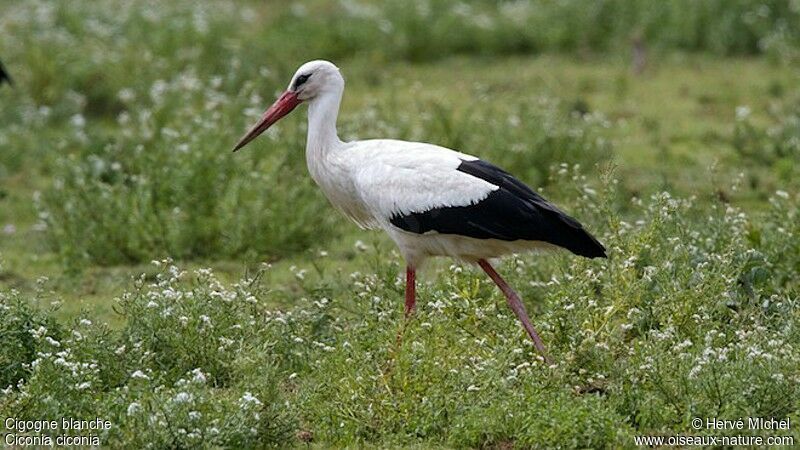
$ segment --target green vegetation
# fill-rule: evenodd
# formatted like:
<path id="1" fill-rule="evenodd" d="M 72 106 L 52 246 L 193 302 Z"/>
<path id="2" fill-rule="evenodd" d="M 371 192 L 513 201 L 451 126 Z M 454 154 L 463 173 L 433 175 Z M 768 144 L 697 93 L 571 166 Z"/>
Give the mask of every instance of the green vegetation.
<path id="1" fill-rule="evenodd" d="M 0 416 L 22 419 L 105 418 L 115 425 L 99 437 L 113 447 L 284 447 L 288 445 L 522 448 L 633 447 L 633 435 L 704 434 L 691 428 L 691 418 L 788 417 L 800 422 L 800 281 L 800 76 L 800 9 L 796 1 L 426 1 L 192 2 L 5 1 L 0 7 L 0 56 L 17 83 L 0 89 Z M 385 236 L 358 230 L 335 214 L 305 172 L 303 112 L 298 111 L 244 151 L 232 155 L 230 148 L 302 61 L 329 58 L 341 67 L 348 85 L 339 122 L 342 139 L 391 137 L 436 143 L 473 153 L 507 168 L 580 219 L 609 248 L 610 260 L 590 261 L 560 254 L 509 257 L 500 270 L 519 290 L 557 365 L 543 365 L 491 282 L 467 267 L 442 260 L 424 274 L 417 316 L 402 319 L 402 262 Z M 800 442 L 796 425 L 788 433 Z"/>
<path id="2" fill-rule="evenodd" d="M 481 446 L 492 445 L 594 447 L 630 446 L 634 434 L 688 431 L 692 417 L 798 417 L 798 280 L 793 276 L 799 263 L 797 204 L 777 195 L 766 212 L 753 219 L 736 208 L 720 205 L 700 210 L 696 203 L 662 194 L 637 204 L 644 214 L 636 224 L 629 224 L 610 213 L 605 240 L 612 252 L 610 261 L 575 261 L 566 256 L 552 257 L 547 265 L 516 258 L 506 268 L 527 298 L 540 299 L 536 320 L 558 364 L 549 367 L 542 363 L 490 282 L 456 266 L 422 289 L 423 304 L 414 319 L 406 322 L 398 305 L 402 287 L 397 260 L 378 258 L 370 274 L 321 273 L 323 282 L 302 283 L 293 307 L 275 310 L 276 296 L 285 295 L 262 284 L 263 272 L 228 287 L 203 268 L 188 274 L 165 260 L 151 282 L 139 279 L 131 291 L 114 301 L 127 322 L 117 331 L 84 318 L 62 325 L 53 324 L 14 294 L 1 296 L 2 333 L 13 345 L 2 357 L 15 370 L 3 374 L 8 387 L 3 409 L 26 417 L 101 416 L 118 425 L 101 437 L 110 445 L 174 447 L 282 445 L 294 429 L 330 446 L 363 443 Z M 578 208 L 586 215 L 606 215 L 607 206 L 586 198 Z M 704 228 L 690 229 L 696 215 L 706 216 Z"/>
<path id="3" fill-rule="evenodd" d="M 303 172 L 303 152 L 250 152 L 232 157 L 226 135 L 219 132 L 217 127 L 231 127 L 228 119 L 240 115 L 244 106 L 235 101 L 229 101 L 224 94 L 184 76 L 171 83 L 163 83 L 163 90 L 155 95 L 153 109 L 140 109 L 135 119 L 124 114 L 120 119 L 119 135 L 110 136 L 106 127 L 79 131 L 91 144 L 54 164 L 55 182 L 43 195 L 40 209 L 49 240 L 69 264 L 81 264 L 85 260 L 99 264 L 137 263 L 168 255 L 183 258 L 238 256 L 246 252 L 279 256 L 307 248 L 316 240 L 325 240 L 333 233 L 331 216 L 317 214 L 325 205 Z M 304 148 L 299 131 L 285 141 L 289 147 Z M 197 86 L 186 91 L 184 82 Z M 207 114 L 198 121 L 197 110 Z"/>

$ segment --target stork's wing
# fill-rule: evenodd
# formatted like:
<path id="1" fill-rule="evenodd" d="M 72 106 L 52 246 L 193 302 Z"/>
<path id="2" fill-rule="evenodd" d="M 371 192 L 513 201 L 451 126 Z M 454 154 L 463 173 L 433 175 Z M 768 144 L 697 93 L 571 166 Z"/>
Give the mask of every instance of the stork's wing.
<path id="1" fill-rule="evenodd" d="M 373 213 L 399 228 L 412 233 L 423 234 L 432 232 L 465 236 L 480 239 L 542 241 L 565 248 L 576 254 L 589 257 L 605 257 L 605 248 L 575 220 L 508 173 L 489 163 L 464 154 L 433 146 L 405 149 L 392 156 L 395 150 L 384 152 L 368 164 L 370 168 L 360 172 L 356 183 L 366 205 L 378 205 Z"/>

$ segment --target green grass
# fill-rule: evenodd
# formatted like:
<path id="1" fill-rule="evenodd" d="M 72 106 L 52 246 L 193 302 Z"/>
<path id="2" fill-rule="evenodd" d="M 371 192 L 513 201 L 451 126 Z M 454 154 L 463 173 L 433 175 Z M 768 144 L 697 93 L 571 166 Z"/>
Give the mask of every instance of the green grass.
<path id="1" fill-rule="evenodd" d="M 115 427 L 100 437 L 107 445 L 132 447 L 244 447 L 300 445 L 310 438 L 317 447 L 631 447 L 633 434 L 691 434 L 691 417 L 799 417 L 798 248 L 800 80 L 797 74 L 797 10 L 788 2 L 531 2 L 339 2 L 320 0 L 305 3 L 180 1 L 170 3 L 58 1 L 5 2 L 0 8 L 0 55 L 17 83 L 0 89 L 0 386 L 0 415 L 26 419 L 106 417 Z M 564 254 L 510 257 L 500 270 L 519 289 L 557 364 L 542 365 L 491 282 L 475 271 L 441 259 L 422 274 L 418 316 L 402 320 L 402 261 L 390 241 L 380 233 L 362 231 L 338 217 L 306 174 L 302 109 L 239 154 L 230 147 L 305 59 L 334 59 L 348 81 L 338 127 L 344 139 L 387 137 L 433 142 L 472 153 L 505 167 L 585 223 L 609 247 L 610 261 L 586 261 Z M 628 56 L 636 33 L 646 47 L 646 66 L 639 73 Z"/>
<path id="2" fill-rule="evenodd" d="M 126 322 L 116 331 L 83 318 L 61 325 L 16 294 L 3 294 L 0 333 L 5 336 L 3 385 L 25 379 L 7 392 L 2 408 L 25 418 L 97 415 L 117 425 L 101 438 L 116 446 L 285 445 L 294 430 L 327 445 L 535 446 L 632 447 L 632 435 L 686 433 L 692 417 L 798 417 L 797 291 L 798 241 L 797 200 L 775 196 L 768 211 L 752 216 L 722 203 L 701 207 L 695 202 L 660 194 L 637 204 L 643 213 L 637 224 L 628 224 L 607 209 L 611 203 L 586 199 L 577 206 L 586 215 L 605 216 L 610 261 L 577 261 L 564 254 L 543 259 L 514 257 L 503 269 L 527 299 L 537 299 L 533 313 L 556 364 L 549 367 L 541 361 L 490 282 L 456 265 L 420 287 L 420 310 L 412 320 L 404 320 L 398 300 L 403 286 L 397 259 L 377 258 L 369 273 L 319 270 L 316 282 L 299 275 L 301 289 L 288 308 L 274 308 L 287 294 L 264 282 L 263 271 L 230 286 L 219 282 L 208 269 L 186 272 L 168 262 L 158 264 L 150 282 L 144 276 L 114 303 Z M 705 228 L 690 229 L 698 217 L 705 217 Z M 610 191 L 600 190 L 600 199 L 609 199 Z"/>

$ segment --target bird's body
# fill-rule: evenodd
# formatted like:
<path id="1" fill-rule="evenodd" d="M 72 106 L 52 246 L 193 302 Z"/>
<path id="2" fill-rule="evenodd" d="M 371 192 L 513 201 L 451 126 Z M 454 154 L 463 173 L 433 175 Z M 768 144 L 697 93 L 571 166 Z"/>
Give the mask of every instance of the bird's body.
<path id="1" fill-rule="evenodd" d="M 415 271 L 430 257 L 447 256 L 479 264 L 501 288 L 539 350 L 543 353 L 544 349 L 530 323 L 518 297 L 488 263 L 487 259 L 536 249 L 562 247 L 585 257 L 605 257 L 605 248 L 576 221 L 505 171 L 474 156 L 431 144 L 385 139 L 343 142 L 336 135 L 336 122 L 345 82 L 335 65 L 326 61 L 312 61 L 300 67 L 285 92 L 236 146 L 237 151 L 305 100 L 309 102 L 306 156 L 309 172 L 331 203 L 362 228 L 383 229 L 397 245 L 407 262 L 406 313 L 413 311 L 415 300 Z"/>
<path id="2" fill-rule="evenodd" d="M 333 205 L 362 228 L 383 229 L 395 241 L 409 265 L 419 268 L 428 257 L 447 256 L 470 262 L 536 249 L 551 249 L 560 245 L 582 253 L 601 252 L 602 248 L 575 221 L 531 191 L 514 192 L 503 186 L 502 177 L 511 177 L 507 173 L 473 156 L 430 144 L 386 139 L 339 143 L 329 150 L 308 149 L 308 165 L 312 177 Z M 562 235 L 573 239 L 559 239 L 559 232 L 552 232 L 553 225 L 563 225 Z M 481 178 L 480 168 L 490 173 Z"/>

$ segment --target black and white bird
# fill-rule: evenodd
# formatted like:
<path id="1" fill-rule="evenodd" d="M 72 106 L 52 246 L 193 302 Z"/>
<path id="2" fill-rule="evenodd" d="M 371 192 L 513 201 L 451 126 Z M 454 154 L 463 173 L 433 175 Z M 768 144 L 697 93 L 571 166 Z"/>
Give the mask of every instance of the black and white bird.
<path id="1" fill-rule="evenodd" d="M 308 104 L 308 123 L 306 158 L 310 174 L 333 205 L 362 228 L 383 229 L 397 245 L 407 263 L 405 306 L 406 316 L 415 309 L 415 271 L 431 256 L 448 256 L 479 265 L 500 288 L 539 352 L 546 358 L 544 346 L 529 319 L 520 298 L 487 261 L 503 255 L 539 249 L 560 247 L 587 258 L 606 257 L 605 248 L 574 219 L 507 172 L 477 157 L 431 144 L 385 139 L 342 142 L 337 135 L 336 124 L 345 82 L 338 68 L 329 61 L 316 60 L 304 64 L 296 71 L 287 89 L 235 146 L 234 151 L 239 150 L 304 101 Z"/>

